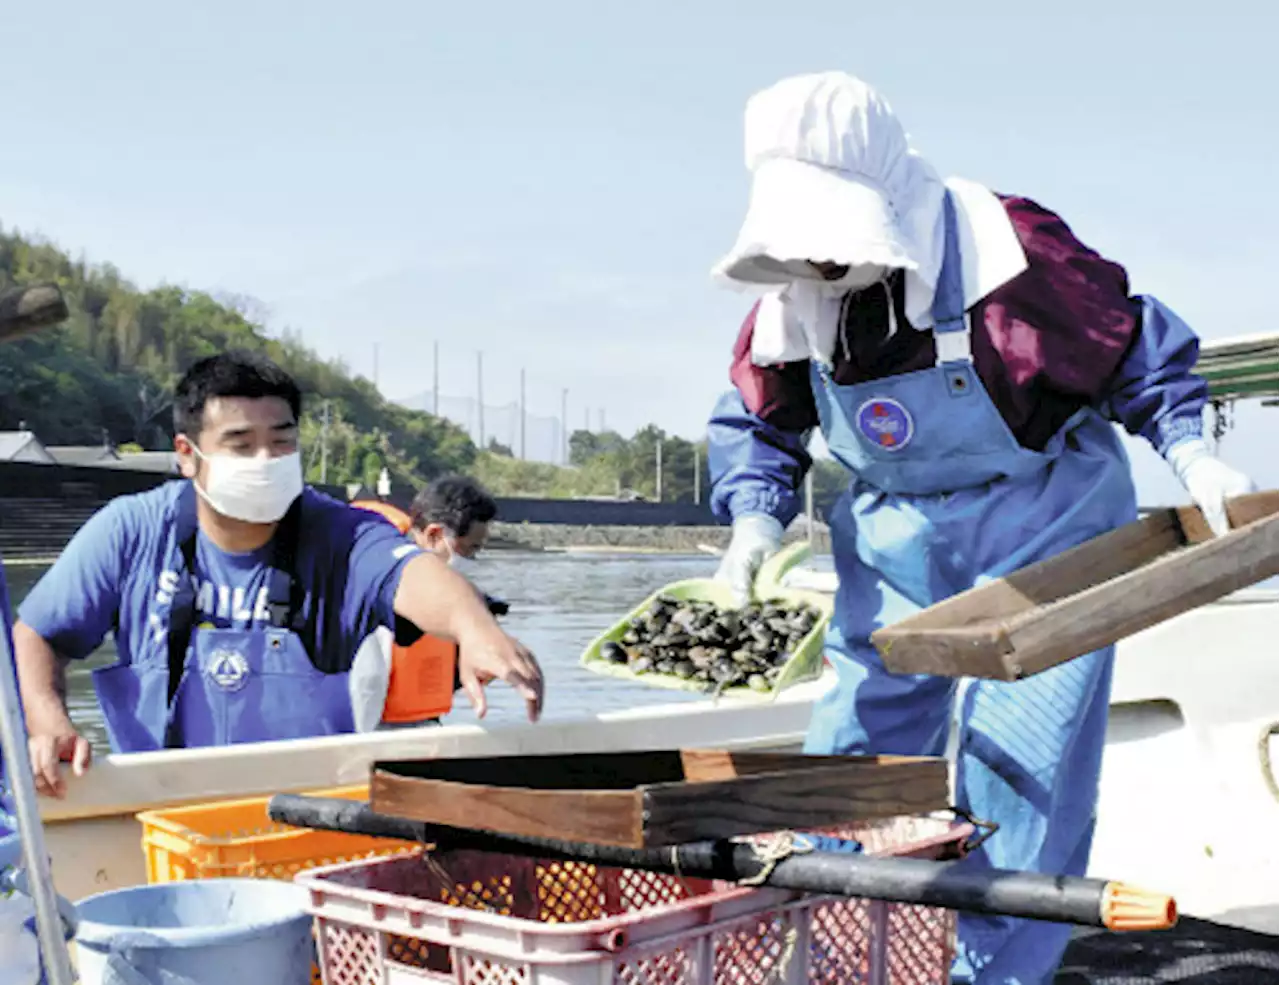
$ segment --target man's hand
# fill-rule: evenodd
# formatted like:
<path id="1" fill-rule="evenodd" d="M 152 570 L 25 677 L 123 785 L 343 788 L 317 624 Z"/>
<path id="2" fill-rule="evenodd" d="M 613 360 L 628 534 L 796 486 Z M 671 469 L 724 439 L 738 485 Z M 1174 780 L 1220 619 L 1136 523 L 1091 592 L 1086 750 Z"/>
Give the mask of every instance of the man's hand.
<path id="1" fill-rule="evenodd" d="M 536 721 L 540 715 L 543 693 L 543 677 L 537 662 L 527 648 L 503 632 L 488 610 L 483 594 L 467 580 L 450 569 L 434 554 L 424 553 L 412 559 L 405 567 L 395 597 L 395 611 L 425 633 L 454 640 L 459 646 L 458 676 L 478 715 L 483 716 L 488 709 L 483 686 L 496 678 L 516 688 L 528 703 L 530 721 Z"/>
<path id="2" fill-rule="evenodd" d="M 41 795 L 62 799 L 66 792 L 66 784 L 60 763 L 70 763 L 75 777 L 83 776 L 91 763 L 91 748 L 87 739 L 77 733 L 69 724 L 55 733 L 34 735 L 29 738 L 29 755 L 37 792 Z"/>
<path id="3" fill-rule="evenodd" d="M 526 701 L 530 722 L 537 721 L 540 716 L 543 698 L 543 677 L 535 657 L 524 645 L 492 624 L 477 623 L 474 628 L 460 634 L 458 666 L 460 681 L 479 717 L 483 718 L 488 708 L 484 685 L 495 679 L 500 679 L 514 687 Z"/>
<path id="4" fill-rule="evenodd" d="M 19 621 L 13 627 L 14 655 L 29 738 L 29 757 L 38 794 L 62 799 L 66 791 L 60 763 L 71 763 L 73 775 L 82 776 L 91 762 L 91 749 L 87 740 L 78 734 L 68 715 L 66 707 L 65 659 L 58 656 L 47 641 L 23 622 Z"/>

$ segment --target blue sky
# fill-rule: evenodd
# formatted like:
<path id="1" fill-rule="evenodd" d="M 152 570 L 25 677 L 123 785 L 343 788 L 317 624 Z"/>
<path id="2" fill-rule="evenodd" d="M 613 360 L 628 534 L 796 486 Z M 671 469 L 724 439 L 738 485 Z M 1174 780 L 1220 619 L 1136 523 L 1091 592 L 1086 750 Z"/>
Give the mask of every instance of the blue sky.
<path id="1" fill-rule="evenodd" d="M 746 302 L 710 283 L 708 268 L 733 241 L 748 192 L 741 154 L 741 110 L 750 93 L 790 73 L 840 68 L 880 87 L 937 169 L 1030 196 L 1062 214 L 1084 241 L 1128 266 L 1135 290 L 1157 293 L 1207 338 L 1277 329 L 1277 4 L 1260 0 L 1223 5 L 1085 0 L 1069 5 L 1020 2 L 787 5 L 739 0 L 455 4 L 118 0 L 108 5 L 11 4 L 3 19 L 6 96 L 0 139 L 0 221 L 114 265 L 144 287 L 165 281 L 256 296 L 270 311 L 269 327 L 300 329 L 309 345 L 371 376 L 376 341 L 382 392 L 399 399 L 431 387 L 431 342 L 440 341 L 443 394 L 474 395 L 476 349 L 485 350 L 487 400 L 512 400 L 525 367 L 530 412 L 554 415 L 567 386 L 571 426 L 581 423 L 584 407 L 605 409 L 609 425 L 627 431 L 648 422 L 695 437 L 726 378 L 727 354 Z M 1268 485 L 1276 484 L 1276 411 L 1248 408 L 1225 454 Z M 1138 449 L 1139 474 L 1147 491 L 1170 495 L 1173 487 Z"/>

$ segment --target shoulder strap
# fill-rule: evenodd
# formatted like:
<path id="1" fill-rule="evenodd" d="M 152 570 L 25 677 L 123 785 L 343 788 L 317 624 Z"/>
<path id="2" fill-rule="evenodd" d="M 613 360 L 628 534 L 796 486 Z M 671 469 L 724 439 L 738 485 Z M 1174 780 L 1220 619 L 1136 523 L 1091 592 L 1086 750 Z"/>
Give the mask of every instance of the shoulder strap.
<path id="1" fill-rule="evenodd" d="M 956 210 L 951 193 L 947 190 L 943 199 L 944 244 L 942 261 L 936 286 L 932 309 L 935 334 L 962 330 L 965 311 L 963 282 Z"/>
<path id="2" fill-rule="evenodd" d="M 302 622 L 302 588 L 295 575 L 302 496 L 298 496 L 280 522 L 273 539 L 273 554 L 269 579 L 268 605 L 272 627 L 299 632 Z"/>
<path id="3" fill-rule="evenodd" d="M 169 611 L 167 640 L 168 652 L 168 704 L 172 703 L 180 681 L 196 617 L 195 590 L 193 579 L 198 524 L 194 488 L 189 481 L 180 493 L 175 504 L 174 528 L 175 540 L 178 552 L 177 581 Z"/>
<path id="4" fill-rule="evenodd" d="M 962 259 L 959 246 L 958 218 L 952 193 L 948 190 L 944 196 L 943 222 L 945 227 L 943 259 L 935 292 L 932 311 L 934 320 L 933 336 L 937 367 L 952 370 L 973 362 L 969 322 L 966 314 L 962 270 Z M 952 396 L 963 396 L 973 390 L 962 377 L 950 377 Z"/>

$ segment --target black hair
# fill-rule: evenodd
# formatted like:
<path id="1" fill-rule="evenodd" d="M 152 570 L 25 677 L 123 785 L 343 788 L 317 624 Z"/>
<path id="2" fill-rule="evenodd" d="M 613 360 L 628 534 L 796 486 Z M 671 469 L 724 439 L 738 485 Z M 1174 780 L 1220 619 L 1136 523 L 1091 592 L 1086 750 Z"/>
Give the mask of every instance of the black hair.
<path id="1" fill-rule="evenodd" d="M 451 530 L 455 536 L 464 537 L 474 523 L 488 523 L 497 516 L 497 505 L 494 499 L 478 482 L 466 476 L 450 475 L 434 481 L 418 493 L 411 506 L 410 513 L 414 529 L 423 529 L 430 524 L 439 523 Z"/>
<path id="2" fill-rule="evenodd" d="M 210 399 L 220 397 L 238 397 L 255 398 L 278 397 L 288 403 L 296 420 L 300 418 L 301 404 L 300 390 L 292 377 L 268 358 L 258 353 L 242 350 L 230 350 L 199 360 L 189 368 L 176 387 L 173 408 L 174 434 L 185 434 L 194 439 L 202 431 L 204 409 Z"/>

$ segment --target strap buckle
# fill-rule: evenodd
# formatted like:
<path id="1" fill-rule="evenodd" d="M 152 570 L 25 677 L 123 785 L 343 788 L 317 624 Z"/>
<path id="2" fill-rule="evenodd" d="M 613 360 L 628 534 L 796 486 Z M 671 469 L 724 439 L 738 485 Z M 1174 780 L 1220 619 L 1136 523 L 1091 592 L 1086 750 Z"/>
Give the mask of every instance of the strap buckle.
<path id="1" fill-rule="evenodd" d="M 937 366 L 962 363 L 973 364 L 971 337 L 971 330 L 967 316 L 964 320 L 964 328 L 950 331 L 939 331 L 936 326 L 933 333 L 935 345 Z"/>

